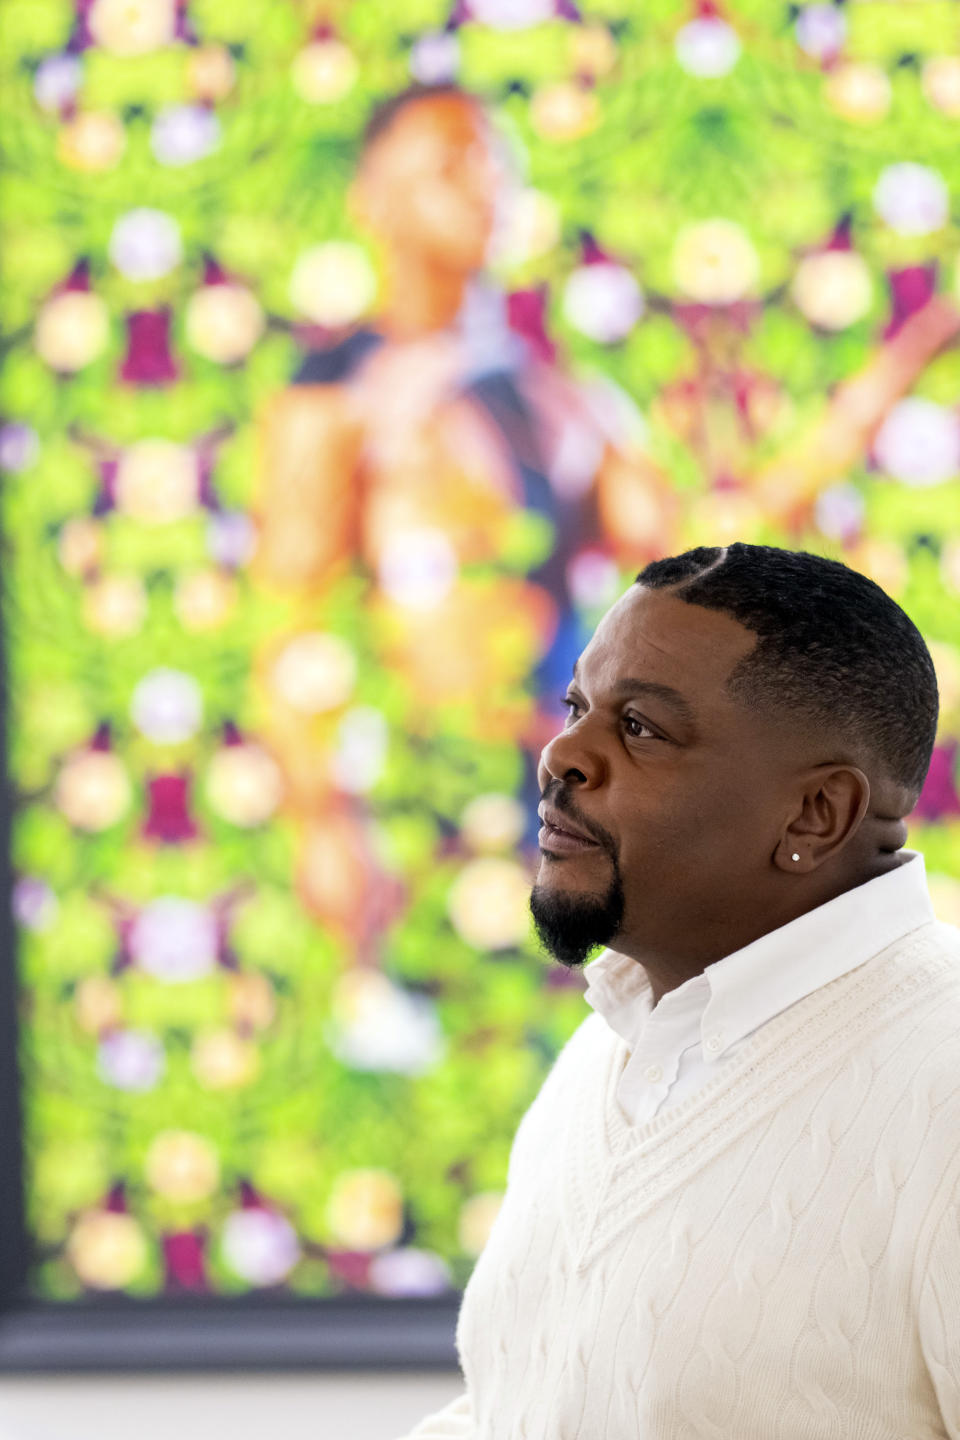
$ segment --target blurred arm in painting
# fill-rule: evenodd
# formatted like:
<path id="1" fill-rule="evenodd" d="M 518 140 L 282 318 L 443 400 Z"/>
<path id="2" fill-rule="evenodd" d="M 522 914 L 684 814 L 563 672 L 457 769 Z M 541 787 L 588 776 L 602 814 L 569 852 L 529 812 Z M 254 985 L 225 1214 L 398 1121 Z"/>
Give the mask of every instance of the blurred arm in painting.
<path id="1" fill-rule="evenodd" d="M 757 471 L 754 481 L 755 493 L 771 518 L 795 532 L 807 523 L 812 505 L 823 488 L 864 456 L 876 432 L 893 405 L 910 390 L 933 357 L 960 334 L 960 309 L 945 295 L 934 295 L 912 312 L 876 348 L 865 365 L 855 374 L 838 386 L 813 424 L 787 444 Z"/>

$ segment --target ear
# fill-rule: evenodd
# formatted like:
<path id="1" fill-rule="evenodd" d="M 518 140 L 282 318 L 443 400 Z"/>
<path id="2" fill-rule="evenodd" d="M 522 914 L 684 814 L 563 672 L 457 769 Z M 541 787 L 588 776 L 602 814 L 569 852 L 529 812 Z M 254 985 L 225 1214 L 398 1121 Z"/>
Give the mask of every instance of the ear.
<path id="1" fill-rule="evenodd" d="M 813 768 L 807 777 L 798 811 L 792 818 L 775 855 L 777 866 L 793 873 L 807 873 L 820 867 L 825 861 L 838 854 L 854 840 L 870 804 L 871 788 L 866 772 L 854 765 L 828 762 Z M 793 861 L 793 854 L 799 854 L 799 861 Z"/>

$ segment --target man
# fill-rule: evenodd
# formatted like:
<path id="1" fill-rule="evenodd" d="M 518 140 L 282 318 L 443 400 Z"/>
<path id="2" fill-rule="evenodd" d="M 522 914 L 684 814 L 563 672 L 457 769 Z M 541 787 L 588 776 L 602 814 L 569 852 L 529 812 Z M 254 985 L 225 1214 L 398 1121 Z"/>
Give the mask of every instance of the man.
<path id="1" fill-rule="evenodd" d="M 929 765 L 939 717 L 935 671 L 920 632 L 878 585 L 837 561 L 769 546 L 736 543 L 652 561 L 605 616 L 580 657 L 568 695 L 569 721 L 541 753 L 542 858 L 530 902 L 540 937 L 561 965 L 579 966 L 596 945 L 616 944 L 587 965 L 589 1015 L 566 1044 L 514 1136 L 505 1199 L 464 1294 L 456 1336 L 467 1391 L 410 1437 L 473 1437 L 477 1440 L 902 1440 L 960 1435 L 960 931 L 934 916 L 921 852 L 901 849 Z"/>

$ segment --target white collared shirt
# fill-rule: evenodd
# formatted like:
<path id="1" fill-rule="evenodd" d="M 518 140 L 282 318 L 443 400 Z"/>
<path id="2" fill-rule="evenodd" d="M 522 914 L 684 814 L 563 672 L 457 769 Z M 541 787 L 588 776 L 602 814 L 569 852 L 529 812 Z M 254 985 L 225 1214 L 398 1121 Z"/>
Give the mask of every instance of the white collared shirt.
<path id="1" fill-rule="evenodd" d="M 911 931 L 937 918 L 928 892 L 924 858 L 920 851 L 902 850 L 907 858 L 896 868 L 847 891 L 713 963 L 652 1004 L 652 986 L 641 963 L 608 949 L 583 968 L 588 984 L 583 998 L 629 1046 L 630 1055 L 617 1087 L 617 1101 L 631 1124 L 640 1124 L 690 1096 L 717 1073 L 716 1067 L 735 1058 L 738 1046 L 761 1025 L 823 985 L 848 972 Z"/>

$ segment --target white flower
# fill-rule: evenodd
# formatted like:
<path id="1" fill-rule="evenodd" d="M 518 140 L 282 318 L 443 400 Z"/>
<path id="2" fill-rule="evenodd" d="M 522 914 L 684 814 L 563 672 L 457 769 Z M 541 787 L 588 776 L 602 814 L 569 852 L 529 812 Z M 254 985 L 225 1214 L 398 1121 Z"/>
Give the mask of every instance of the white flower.
<path id="1" fill-rule="evenodd" d="M 126 213 L 114 225 L 109 244 L 109 255 L 114 264 L 127 278 L 135 280 L 151 280 L 163 277 L 178 264 L 182 257 L 182 246 L 179 227 L 174 219 L 164 212 L 148 208 L 137 208 Z"/>
<path id="2" fill-rule="evenodd" d="M 841 484 L 827 489 L 820 493 L 815 503 L 814 514 L 815 521 L 821 533 L 831 539 L 846 541 L 855 538 L 862 529 L 865 512 L 864 500 L 859 491 L 852 484 Z"/>
<path id="3" fill-rule="evenodd" d="M 155 157 L 163 164 L 170 166 L 186 165 L 204 157 L 216 149 L 220 139 L 220 126 L 216 115 L 204 106 L 194 105 L 166 107 L 157 114 L 151 130 L 150 143 Z"/>
<path id="4" fill-rule="evenodd" d="M 327 1038 L 332 1050 L 345 1063 L 357 1069 L 419 1074 L 432 1066 L 442 1055 L 445 1043 L 433 1003 L 427 996 L 405 992 L 381 972 L 353 970 L 343 974 L 335 990 L 332 1020 L 328 1027 Z"/>
<path id="5" fill-rule="evenodd" d="M 438 84 L 452 80 L 456 74 L 460 59 L 459 43 L 455 35 L 447 32 L 434 31 L 422 34 L 412 48 L 410 58 L 410 70 L 415 79 L 425 85 Z"/>
<path id="6" fill-rule="evenodd" d="M 949 197 L 946 185 L 941 175 L 932 168 L 912 162 L 900 162 L 887 167 L 881 172 L 873 192 L 874 207 L 879 215 L 894 230 L 903 235 L 926 235 L 941 229 L 949 219 Z"/>
<path id="7" fill-rule="evenodd" d="M 39 452 L 39 440 L 35 431 L 29 426 L 21 422 L 10 422 L 0 428 L 0 468 L 15 473 L 28 469 L 34 462 Z"/>
<path id="8" fill-rule="evenodd" d="M 345 713 L 338 728 L 339 744 L 331 759 L 331 773 L 338 786 L 349 793 L 367 793 L 382 775 L 386 758 L 389 736 L 386 719 L 381 711 L 369 706 L 356 706 Z"/>
<path id="9" fill-rule="evenodd" d="M 82 64 L 79 57 L 67 54 L 56 54 L 43 59 L 34 76 L 34 95 L 41 108 L 49 112 L 58 112 L 62 106 L 73 99 L 78 92 L 82 78 Z"/>
<path id="10" fill-rule="evenodd" d="M 901 401 L 892 408 L 876 435 L 874 449 L 877 460 L 888 473 L 905 484 L 916 486 L 934 485 L 954 478 L 960 468 L 960 422 L 954 412 L 922 397 L 910 397 Z"/>
<path id="11" fill-rule="evenodd" d="M 294 1229 L 282 1215 L 261 1206 L 234 1211 L 227 1216 L 222 1233 L 222 1246 L 225 1261 L 237 1275 L 256 1286 L 275 1285 L 285 1279 L 300 1258 L 300 1248 Z"/>
<path id="12" fill-rule="evenodd" d="M 828 4 L 811 4 L 801 10 L 796 23 L 797 41 L 801 49 L 816 59 L 825 59 L 837 53 L 843 45 L 846 33 L 846 22 L 842 13 L 836 6 Z"/>
<path id="13" fill-rule="evenodd" d="M 736 31 L 724 21 L 716 18 L 701 18 L 689 22 L 680 29 L 675 40 L 675 52 L 679 63 L 687 72 L 700 78 L 717 78 L 729 72 L 739 57 L 741 46 Z"/>
<path id="14" fill-rule="evenodd" d="M 206 540 L 208 553 L 218 564 L 233 567 L 244 565 L 253 554 L 256 543 L 255 526 L 245 511 L 222 511 L 211 516 L 208 522 Z"/>
<path id="15" fill-rule="evenodd" d="M 604 344 L 611 344 L 624 339 L 643 314 L 645 306 L 641 288 L 632 273 L 623 266 L 608 262 L 581 265 L 569 275 L 564 289 L 563 308 L 568 322 L 589 338 Z"/>
<path id="16" fill-rule="evenodd" d="M 445 1260 L 436 1253 L 411 1247 L 407 1247 L 381 1253 L 372 1259 L 368 1273 L 370 1287 L 375 1293 L 398 1296 L 430 1296 L 444 1293 L 450 1289 L 452 1282 L 450 1270 Z"/>
<path id="17" fill-rule="evenodd" d="M 209 908 L 190 900 L 172 896 L 165 896 L 152 901 L 139 912 L 131 927 L 130 948 L 136 962 L 142 970 L 160 980 L 170 983 L 180 983 L 202 978 L 216 969 L 218 938 L 215 918 Z"/>
<path id="18" fill-rule="evenodd" d="M 59 906 L 55 893 L 44 879 L 33 876 L 23 876 L 15 881 L 12 892 L 12 909 L 16 922 L 25 928 L 36 931 L 48 929 L 57 917 Z"/>
<path id="19" fill-rule="evenodd" d="M 161 667 L 154 670 L 142 679 L 135 688 L 131 702 L 131 715 L 136 726 L 148 738 L 158 744 L 176 744 L 190 739 L 200 727 L 203 714 L 203 702 L 200 687 L 192 677 L 182 672 Z"/>
<path id="20" fill-rule="evenodd" d="M 154 1088 L 161 1077 L 165 1067 L 165 1052 L 162 1044 L 156 1036 L 134 1030 L 118 1030 L 105 1036 L 98 1047 L 98 1068 L 102 1079 L 116 1088 L 129 1091 L 144 1092 Z"/>
<path id="21" fill-rule="evenodd" d="M 555 0 L 471 0 L 471 17 L 479 23 L 501 30 L 511 30 L 531 27 L 552 18 L 555 13 Z"/>

